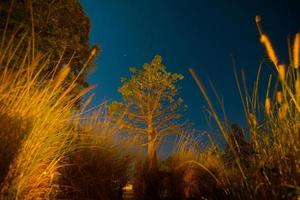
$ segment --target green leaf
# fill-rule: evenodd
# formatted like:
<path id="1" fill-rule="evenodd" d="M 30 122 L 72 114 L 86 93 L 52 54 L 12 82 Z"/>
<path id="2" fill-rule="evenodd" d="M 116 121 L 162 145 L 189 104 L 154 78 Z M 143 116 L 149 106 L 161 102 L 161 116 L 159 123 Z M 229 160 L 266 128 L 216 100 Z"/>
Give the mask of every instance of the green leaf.
<path id="1" fill-rule="evenodd" d="M 136 74 L 137 69 L 134 67 L 129 67 L 129 71 L 134 74 L 135 72 Z"/>

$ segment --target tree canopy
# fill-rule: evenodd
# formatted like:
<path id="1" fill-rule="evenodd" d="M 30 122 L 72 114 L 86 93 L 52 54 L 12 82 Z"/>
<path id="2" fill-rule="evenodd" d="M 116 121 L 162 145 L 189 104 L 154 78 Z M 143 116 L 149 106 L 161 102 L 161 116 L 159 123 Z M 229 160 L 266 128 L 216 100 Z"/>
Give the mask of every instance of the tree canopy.
<path id="1" fill-rule="evenodd" d="M 33 54 L 41 53 L 50 55 L 46 58 L 49 62 L 49 71 L 59 63 L 59 68 L 68 63 L 71 65 L 71 71 L 69 75 L 70 80 L 77 76 L 80 72 L 80 75 L 77 81 L 78 86 L 75 90 L 79 91 L 83 88 L 88 86 L 87 80 L 88 70 L 91 66 L 93 59 L 89 59 L 91 54 L 91 48 L 89 44 L 89 39 L 90 23 L 89 19 L 85 14 L 83 9 L 80 4 L 79 0 L 16 0 L 12 1 L 8 0 L 4 0 L 0 2 L 0 22 L 1 48 L 4 48 L 13 36 L 16 43 L 23 39 L 23 45 L 20 45 L 18 51 L 14 57 L 14 65 L 16 65 L 16 59 L 24 56 L 28 50 L 28 45 Z M 82 67 L 89 61 L 86 69 L 82 71 Z M 95 47 L 94 51 L 99 49 Z"/>

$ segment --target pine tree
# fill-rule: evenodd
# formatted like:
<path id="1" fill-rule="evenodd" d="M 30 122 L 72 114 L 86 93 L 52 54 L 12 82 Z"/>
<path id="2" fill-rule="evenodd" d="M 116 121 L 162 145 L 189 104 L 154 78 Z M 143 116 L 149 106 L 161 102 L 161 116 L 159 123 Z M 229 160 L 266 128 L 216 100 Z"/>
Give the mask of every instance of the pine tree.
<path id="1" fill-rule="evenodd" d="M 172 73 L 168 72 L 162 62 L 162 58 L 159 56 L 155 56 L 151 63 L 145 63 L 140 71 L 133 67 L 129 68 L 132 75 L 129 79 L 123 78 L 121 79 L 122 85 L 119 89 L 123 100 L 119 102 L 116 101 L 111 104 L 110 111 L 114 116 L 118 118 L 119 123 L 123 124 L 123 129 L 129 133 L 141 136 L 147 143 L 149 166 L 156 166 L 156 154 L 157 148 L 164 138 L 172 134 L 179 133 L 182 125 L 180 121 L 181 113 L 183 106 L 183 100 L 178 97 L 178 91 L 177 82 L 183 79 L 182 74 Z"/>

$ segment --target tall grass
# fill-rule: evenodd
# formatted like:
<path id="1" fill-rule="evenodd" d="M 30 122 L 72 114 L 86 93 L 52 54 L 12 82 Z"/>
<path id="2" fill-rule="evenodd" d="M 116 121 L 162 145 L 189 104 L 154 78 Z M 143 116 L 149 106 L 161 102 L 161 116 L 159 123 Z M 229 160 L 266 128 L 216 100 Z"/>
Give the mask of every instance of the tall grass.
<path id="1" fill-rule="evenodd" d="M 120 128 L 119 124 L 109 118 L 104 105 L 97 111 L 84 110 L 94 96 L 89 97 L 82 105 L 78 110 L 78 102 L 84 94 L 92 90 L 94 86 L 89 87 L 80 92 L 75 96 L 72 92 L 76 85 L 77 76 L 72 80 L 67 79 L 70 69 L 68 64 L 62 67 L 60 61 L 53 70 L 45 73 L 48 65 L 47 54 L 32 55 L 31 45 L 24 54 L 24 58 L 18 59 L 12 59 L 18 51 L 24 51 L 19 47 L 24 45 L 22 40 L 15 42 L 13 37 L 9 42 L 4 41 L 6 47 L 0 50 L 0 162 L 0 181 L 1 199 L 53 199 L 57 198 L 78 199 L 120 199 L 123 187 L 129 180 L 132 168 L 132 153 L 131 148 L 134 143 L 134 139 L 120 136 L 119 132 Z M 91 51 L 91 58 L 96 52 Z M 82 68 L 81 72 L 85 69 L 86 63 Z"/>
<path id="2" fill-rule="evenodd" d="M 29 59 L 30 53 L 25 54 L 23 59 L 18 66 L 14 66 L 10 61 L 18 50 L 18 45 L 14 46 L 13 43 L 8 43 L 5 49 L 0 49 L 1 60 L 0 89 L 0 97 L 1 143 L 7 146 L 1 149 L 1 169 L 1 194 L 3 198 L 19 198 L 23 199 L 50 198 L 56 186 L 57 180 L 59 177 L 58 169 L 63 166 L 62 159 L 71 149 L 73 138 L 72 127 L 71 123 L 74 110 L 73 107 L 78 97 L 72 98 L 67 94 L 74 88 L 75 83 L 62 87 L 64 80 L 70 69 L 68 65 L 62 68 L 57 74 L 54 68 L 52 72 L 42 75 L 42 72 L 48 64 L 44 56 L 36 55 L 33 60 Z"/>
<path id="3" fill-rule="evenodd" d="M 225 186 L 226 181 L 224 176 L 225 170 L 225 166 L 220 156 L 219 151 L 214 145 L 206 148 L 201 147 L 199 139 L 184 135 L 179 137 L 174 146 L 174 149 L 170 163 L 170 168 L 173 175 L 177 181 L 176 190 L 172 193 L 176 192 L 177 195 L 172 194 L 178 199 L 182 199 L 191 198 L 200 199 L 203 197 L 210 199 L 223 199 L 224 194 L 222 190 Z"/>
<path id="4" fill-rule="evenodd" d="M 199 147 L 199 140 L 183 134 L 175 144 L 173 154 L 167 161 L 158 163 L 159 168 L 151 171 L 143 159 L 135 163 L 136 155 L 136 138 L 120 136 L 122 126 L 107 114 L 105 105 L 94 111 L 85 111 L 93 96 L 87 99 L 79 110 L 77 106 L 80 98 L 95 87 L 91 86 L 74 96 L 72 92 L 76 85 L 77 76 L 72 80 L 67 79 L 71 67 L 67 64 L 62 68 L 60 61 L 52 71 L 44 72 L 48 67 L 48 56 L 37 53 L 32 49 L 31 40 L 29 46 L 21 39 L 14 42 L 14 34 L 6 41 L 2 41 L 0 52 L 0 144 L 0 199 L 120 199 L 122 195 L 122 188 L 132 178 L 135 167 L 134 186 L 136 199 L 184 199 L 188 198 L 205 199 L 296 199 L 300 197 L 300 77 L 299 69 L 300 33 L 296 34 L 289 46 L 290 63 L 281 63 L 268 36 L 262 31 L 260 18 L 256 18 L 261 42 L 265 48 L 269 59 L 274 66 L 275 74 L 270 75 L 264 102 L 257 98 L 260 84 L 260 67 L 252 94 L 248 90 L 244 73 L 240 81 L 237 71 L 234 72 L 246 117 L 250 139 L 246 140 L 241 129 L 223 122 L 217 113 L 204 86 L 194 70 L 190 71 L 206 100 L 213 117 L 216 121 L 227 144 L 223 150 L 213 145 L 208 148 Z M 13 59 L 17 51 L 25 52 L 23 58 Z M 79 74 L 86 68 L 85 64 Z M 273 77 L 277 77 L 274 85 Z M 96 53 L 92 50 L 91 57 Z"/>
<path id="5" fill-rule="evenodd" d="M 260 40 L 266 50 L 267 55 L 274 67 L 277 76 L 273 89 L 272 82 L 273 75 L 270 75 L 264 102 L 261 102 L 258 98 L 260 68 L 259 70 L 252 94 L 247 89 L 246 79 L 244 73 L 240 82 L 238 74 L 235 70 L 238 89 L 240 94 L 248 123 L 250 138 L 249 142 L 244 142 L 236 137 L 231 137 L 235 134 L 226 128 L 228 124 L 224 123 L 218 115 L 208 95 L 204 86 L 194 70 L 192 68 L 190 71 L 206 100 L 210 110 L 219 127 L 228 147 L 227 153 L 232 154 L 233 160 L 236 164 L 226 167 L 224 175 L 229 182 L 228 189 L 230 198 L 235 199 L 296 199 L 300 197 L 300 130 L 299 123 L 300 101 L 299 96 L 300 86 L 299 82 L 300 78 L 299 67 L 299 37 L 300 33 L 297 33 L 293 41 L 289 46 L 290 62 L 286 64 L 280 62 L 278 57 L 268 36 L 262 31 L 260 17 L 256 18 L 260 34 Z M 248 148 L 248 152 L 243 153 L 242 149 L 245 143 Z M 247 161 L 242 158 L 247 156 Z M 197 155 L 194 160 L 198 159 Z M 270 95 L 273 91 L 274 95 Z"/>
<path id="6" fill-rule="evenodd" d="M 120 128 L 119 124 L 114 122 L 109 117 L 102 106 L 99 110 L 80 117 L 79 125 L 76 131 L 77 135 L 75 143 L 76 148 L 67 159 L 68 165 L 61 171 L 64 176 L 62 183 L 62 193 L 58 196 L 61 198 L 63 197 L 69 199 L 97 199 L 110 200 L 122 198 L 122 189 L 131 177 L 133 166 L 133 159 L 134 139 L 125 137 L 119 134 Z"/>

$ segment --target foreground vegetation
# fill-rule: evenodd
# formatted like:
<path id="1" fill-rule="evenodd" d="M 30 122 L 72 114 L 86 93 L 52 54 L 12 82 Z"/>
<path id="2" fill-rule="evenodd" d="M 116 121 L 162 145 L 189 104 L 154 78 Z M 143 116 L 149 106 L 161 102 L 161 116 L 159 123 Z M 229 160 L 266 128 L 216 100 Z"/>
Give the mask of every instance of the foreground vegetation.
<path id="1" fill-rule="evenodd" d="M 182 103 L 181 99 L 173 98 L 177 91 L 176 81 L 184 78 L 177 74 L 170 74 L 163 65 L 160 57 L 155 57 L 153 61 L 145 65 L 143 69 L 133 72 L 131 79 L 124 81 L 120 90 L 126 102 L 115 104 L 104 104 L 96 108 L 86 109 L 93 96 L 87 96 L 94 86 L 75 92 L 77 81 L 95 55 L 95 51 L 91 51 L 86 62 L 81 68 L 76 76 L 69 77 L 71 69 L 70 64 L 57 63 L 55 67 L 44 54 L 33 51 L 31 45 L 24 52 L 20 47 L 23 40 L 14 42 L 6 41 L 0 51 L 0 179 L 0 199 L 122 199 L 123 187 L 128 183 L 133 184 L 134 199 L 185 199 L 189 198 L 200 199 L 300 199 L 300 76 L 299 71 L 300 33 L 294 37 L 290 50 L 290 64 L 280 64 L 268 38 L 261 30 L 260 19 L 257 19 L 261 40 L 276 71 L 276 82 L 273 89 L 272 76 L 270 77 L 264 102 L 260 102 L 258 96 L 259 72 L 252 94 L 247 90 L 244 76 L 241 85 L 236 71 L 235 73 L 248 124 L 247 132 L 237 126 L 223 122 L 216 112 L 204 87 L 194 70 L 190 71 L 205 98 L 226 143 L 225 149 L 219 148 L 217 144 L 212 144 L 204 148 L 199 146 L 198 138 L 191 137 L 191 131 L 177 121 L 179 117 L 178 105 Z M 165 160 L 157 159 L 156 150 L 162 139 L 175 130 L 179 136 L 174 145 L 174 150 L 169 158 Z M 150 153 L 146 157 L 142 152 L 143 146 L 147 146 Z M 144 114 L 140 126 L 136 126 L 140 114 Z M 78 102 L 85 95 L 87 99 L 78 106 Z M 159 125 L 163 120 L 161 127 L 155 126 L 154 120 Z M 135 136 L 144 133 L 143 138 Z M 249 133 L 249 139 L 246 139 L 245 133 Z M 153 95 L 160 91 L 160 96 Z M 145 127 L 144 132 L 137 132 Z M 139 133 L 132 136 L 130 132 Z M 13 59 L 17 54 L 19 59 Z"/>

